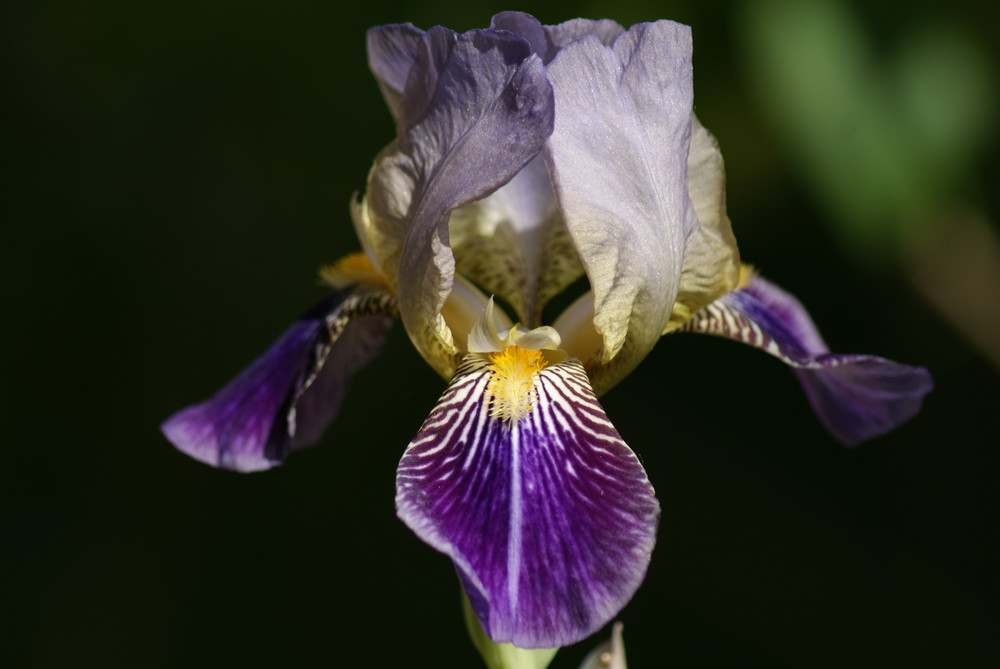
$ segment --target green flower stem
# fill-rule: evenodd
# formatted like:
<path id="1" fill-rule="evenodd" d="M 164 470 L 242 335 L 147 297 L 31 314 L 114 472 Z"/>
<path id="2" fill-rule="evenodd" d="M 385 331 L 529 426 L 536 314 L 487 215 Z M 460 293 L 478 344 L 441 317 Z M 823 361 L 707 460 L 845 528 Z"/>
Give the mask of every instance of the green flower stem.
<path id="1" fill-rule="evenodd" d="M 463 616 L 471 639 L 489 669 L 546 669 L 560 648 L 544 649 L 526 649 L 517 647 L 509 643 L 496 643 L 491 640 L 481 626 L 468 598 L 463 591 L 462 598 Z"/>

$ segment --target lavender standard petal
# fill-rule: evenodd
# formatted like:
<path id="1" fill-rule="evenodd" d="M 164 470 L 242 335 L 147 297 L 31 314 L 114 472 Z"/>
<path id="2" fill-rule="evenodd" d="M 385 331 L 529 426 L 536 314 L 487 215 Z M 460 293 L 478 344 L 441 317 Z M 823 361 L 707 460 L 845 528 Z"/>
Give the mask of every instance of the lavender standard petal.
<path id="1" fill-rule="evenodd" d="M 927 369 L 908 366 L 875 356 L 829 353 L 815 325 L 798 300 L 773 284 L 758 277 L 745 289 L 729 294 L 697 312 L 680 331 L 698 332 L 726 337 L 760 348 L 792 366 L 819 420 L 830 433 L 844 444 L 852 446 L 891 430 L 913 417 L 921 409 L 923 398 L 934 386 Z"/>
<path id="2" fill-rule="evenodd" d="M 430 105 L 437 92 L 440 79 L 444 74 L 452 60 L 452 54 L 460 38 L 459 34 L 441 26 L 435 26 L 423 33 L 416 45 L 416 59 L 407 76 L 398 117 L 398 131 L 401 135 L 418 124 Z"/>
<path id="3" fill-rule="evenodd" d="M 418 59 L 426 33 L 409 23 L 372 27 L 367 34 L 367 49 L 369 66 L 377 81 L 384 98 L 394 118 L 399 120 L 404 95 L 411 70 Z M 521 12 L 504 12 L 494 16 L 489 29 L 506 31 L 522 37 L 530 43 L 532 52 L 538 54 L 544 64 L 548 64 L 560 49 L 575 40 L 588 35 L 595 35 L 608 47 L 626 30 L 616 22 L 606 19 L 599 20 L 575 19 L 553 26 L 543 26 L 531 15 Z M 458 33 L 439 27 L 431 29 L 454 38 Z M 422 85 L 429 90 L 434 79 L 425 79 Z M 453 39 L 441 40 L 439 35 L 438 43 L 454 43 Z"/>
<path id="4" fill-rule="evenodd" d="M 397 475 L 397 514 L 417 535 L 453 560 L 473 607 L 489 636 L 496 642 L 511 642 L 523 648 L 548 648 L 574 643 L 598 630 L 626 604 L 644 578 L 655 539 L 660 507 L 640 463 L 608 420 L 594 396 L 582 366 L 576 359 L 541 369 L 535 382 L 536 402 L 531 412 L 512 424 L 493 415 L 486 398 L 491 373 L 481 357 L 470 354 L 403 456 Z"/>
<path id="5" fill-rule="evenodd" d="M 347 289 L 331 295 L 298 320 L 260 357 L 207 401 L 183 409 L 166 420 L 161 427 L 165 435 L 178 449 L 207 464 L 243 472 L 263 470 L 282 463 L 290 449 L 314 443 L 336 414 L 350 377 L 378 351 L 391 321 L 387 315 L 395 309 L 391 296 L 381 291 Z"/>
<path id="6" fill-rule="evenodd" d="M 416 61 L 420 42 L 424 35 L 423 31 L 408 23 L 381 26 L 370 29 L 367 34 L 367 47 L 369 67 L 375 76 L 384 99 L 394 119 L 399 120 L 403 95 L 411 68 Z"/>
<path id="7" fill-rule="evenodd" d="M 716 140 L 701 124 L 696 117 L 692 116 L 692 136 L 687 168 L 688 190 L 698 223 L 687 241 L 677 297 L 672 309 L 671 317 L 664 334 L 676 330 L 698 310 L 738 287 L 741 268 L 737 244 L 726 212 L 725 195 L 725 176 L 722 156 Z"/>
<path id="8" fill-rule="evenodd" d="M 523 39 L 500 31 L 474 31 L 461 35 L 449 52 L 432 28 L 409 79 L 403 120 L 412 118 L 411 89 L 422 90 L 415 82 L 436 81 L 433 91 L 415 125 L 409 128 L 373 169 L 368 196 L 375 217 L 407 230 L 398 260 L 379 258 L 383 267 L 396 265 L 401 316 L 411 338 L 426 360 L 440 360 L 441 332 L 428 330 L 435 324 L 454 281 L 454 258 L 448 244 L 448 215 L 454 208 L 486 196 L 511 179 L 540 151 L 552 128 L 554 109 L 551 89 L 542 66 Z M 405 212 L 396 209 L 406 198 L 398 192 L 403 184 L 410 194 Z M 412 104 L 419 109 L 423 103 L 415 92 Z"/>
<path id="9" fill-rule="evenodd" d="M 491 29 L 507 30 L 528 40 L 534 53 L 538 54 L 546 65 L 554 59 L 559 50 L 575 40 L 590 35 L 596 36 L 606 46 L 610 46 L 625 30 L 622 26 L 612 20 L 604 19 L 600 20 L 576 19 L 552 26 L 542 26 L 539 21 L 532 16 L 522 12 L 510 11 L 495 15 L 491 22 Z"/>
<path id="10" fill-rule="evenodd" d="M 687 165 L 692 123 L 692 47 L 689 27 L 662 21 L 635 25 L 608 48 L 595 36 L 579 39 L 562 48 L 548 68 L 557 102 L 556 124 L 545 155 L 562 213 L 587 272 L 594 294 L 594 325 L 604 340 L 599 361 L 586 361 L 598 394 L 609 388 L 638 364 L 660 338 L 677 295 L 687 239 L 698 224 L 687 191 Z"/>

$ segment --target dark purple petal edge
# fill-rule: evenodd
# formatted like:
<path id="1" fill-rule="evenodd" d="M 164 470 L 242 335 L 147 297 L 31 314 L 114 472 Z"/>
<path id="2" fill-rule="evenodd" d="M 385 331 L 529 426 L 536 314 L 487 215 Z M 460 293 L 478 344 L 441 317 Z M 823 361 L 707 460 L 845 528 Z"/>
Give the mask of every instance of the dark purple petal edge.
<path id="1" fill-rule="evenodd" d="M 719 335 L 755 346 L 781 359 L 792 367 L 819 421 L 833 436 L 850 447 L 890 431 L 917 415 L 922 406 L 924 396 L 933 389 L 933 379 L 925 368 L 906 365 L 871 355 L 830 353 L 808 313 L 798 300 L 769 281 L 756 276 L 745 289 L 731 293 L 698 312 L 682 330 Z"/>
<path id="2" fill-rule="evenodd" d="M 909 366 L 875 356 L 823 354 L 815 358 L 816 368 L 795 369 L 795 374 L 819 420 L 830 433 L 845 445 L 854 446 L 868 439 L 887 433 L 914 417 L 921 409 L 924 396 L 933 389 L 933 381 L 928 371 L 923 368 Z"/>

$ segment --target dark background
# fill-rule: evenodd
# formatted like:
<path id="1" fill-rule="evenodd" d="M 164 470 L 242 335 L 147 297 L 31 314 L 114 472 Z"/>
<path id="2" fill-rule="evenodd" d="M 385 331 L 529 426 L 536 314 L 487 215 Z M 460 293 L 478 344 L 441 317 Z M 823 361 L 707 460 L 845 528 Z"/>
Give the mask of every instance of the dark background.
<path id="1" fill-rule="evenodd" d="M 346 12 L 323 2 L 51 2 L 10 8 L 2 27 L 6 169 L 2 187 L 4 300 L 2 393 L 6 622 L 0 663 L 13 667 L 132 667 L 479 666 L 462 626 L 457 583 L 449 561 L 421 543 L 393 516 L 394 474 L 398 458 L 444 387 L 396 328 L 382 357 L 357 378 L 339 419 L 321 444 L 267 473 L 245 476 L 211 469 L 174 451 L 157 427 L 174 410 L 206 397 L 263 349 L 292 319 L 321 297 L 315 269 L 357 248 L 346 206 L 394 129 L 365 63 L 364 30 L 374 24 L 403 21 L 460 29 L 485 26 L 499 4 L 354 2 Z M 915 421 L 854 451 L 841 448 L 819 428 L 790 372 L 770 357 L 726 341 L 683 335 L 666 338 L 631 377 L 602 399 L 609 416 L 642 459 L 664 507 L 659 542 L 644 587 L 621 615 L 631 667 L 999 667 L 996 526 L 1000 384 L 996 367 L 922 297 L 899 253 L 883 249 L 863 257 L 845 240 L 750 83 L 740 4 L 732 3 L 595 3 L 521 6 L 549 24 L 580 15 L 636 21 L 668 17 L 694 25 L 697 109 L 727 156 L 730 212 L 744 257 L 804 300 L 835 351 L 872 353 L 931 368 L 938 386 Z M 949 20 L 995 62 L 992 17 L 977 3 L 953 2 L 930 13 L 906 2 L 850 5 L 880 50 L 889 51 L 918 20 Z M 983 134 L 948 195 L 996 228 L 998 162 L 994 137 Z M 574 668 L 596 639 L 561 652 L 552 667 Z M 999 287 L 985 279 L 977 289 L 994 296 Z"/>

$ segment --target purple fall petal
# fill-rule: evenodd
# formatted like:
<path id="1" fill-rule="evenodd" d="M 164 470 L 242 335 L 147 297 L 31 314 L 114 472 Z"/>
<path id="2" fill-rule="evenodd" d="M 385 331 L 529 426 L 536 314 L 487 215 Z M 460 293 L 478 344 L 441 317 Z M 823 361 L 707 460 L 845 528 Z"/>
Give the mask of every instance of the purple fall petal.
<path id="1" fill-rule="evenodd" d="M 335 416 L 351 376 L 378 352 L 391 321 L 389 316 L 395 309 L 393 297 L 382 291 L 349 289 L 332 294 L 298 320 L 260 357 L 207 401 L 181 410 L 166 420 L 161 427 L 164 434 L 178 449 L 198 460 L 214 466 L 245 472 L 267 469 L 283 462 L 289 450 L 315 442 Z"/>
<path id="2" fill-rule="evenodd" d="M 794 370 L 819 420 L 830 433 L 845 445 L 854 446 L 868 439 L 888 432 L 916 415 L 921 408 L 924 396 L 933 389 L 933 380 L 925 368 L 912 367 L 874 356 L 824 354 L 814 357 L 815 367 Z"/>
<path id="3" fill-rule="evenodd" d="M 543 368 L 533 382 L 537 398 L 530 413 L 514 422 L 492 416 L 486 395 L 491 373 L 481 356 L 469 355 L 402 458 L 397 475 L 397 514 L 422 539 L 452 559 L 483 628 L 495 642 L 510 642 L 524 648 L 550 648 L 574 643 L 598 630 L 628 602 L 644 577 L 655 540 L 660 505 L 640 463 L 605 416 L 577 359 Z"/>
<path id="4" fill-rule="evenodd" d="M 697 312 L 681 330 L 722 336 L 755 346 L 781 359 L 793 368 L 819 420 L 830 433 L 843 443 L 852 446 L 891 430 L 913 417 L 921 409 L 923 398 L 934 386 L 927 369 L 908 366 L 875 356 L 830 353 L 804 307 L 793 296 L 758 276 L 743 290 L 731 293 Z"/>
<path id="5" fill-rule="evenodd" d="M 787 333 L 784 337 L 786 347 L 797 349 L 808 355 L 827 353 L 829 349 L 805 308 L 798 299 L 767 280 L 757 276 L 741 292 L 742 298 L 732 298 L 746 301 L 750 310 L 759 314 L 761 318 L 771 323 L 771 329 Z"/>

